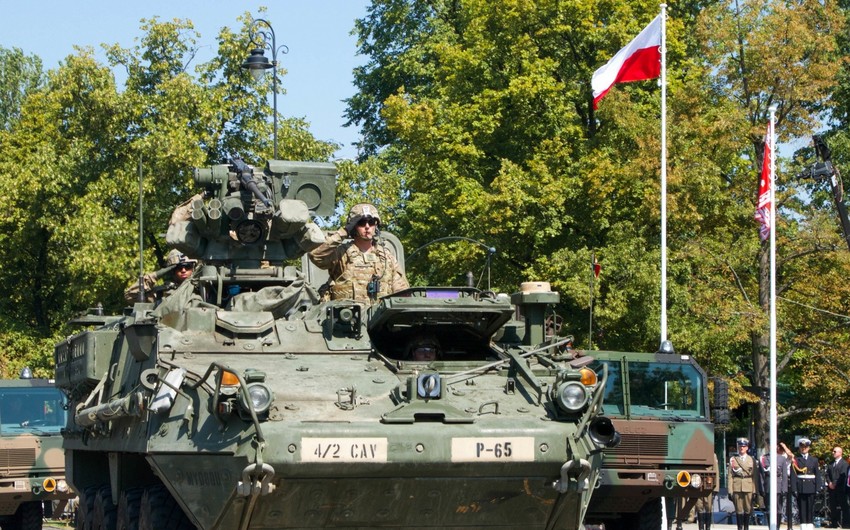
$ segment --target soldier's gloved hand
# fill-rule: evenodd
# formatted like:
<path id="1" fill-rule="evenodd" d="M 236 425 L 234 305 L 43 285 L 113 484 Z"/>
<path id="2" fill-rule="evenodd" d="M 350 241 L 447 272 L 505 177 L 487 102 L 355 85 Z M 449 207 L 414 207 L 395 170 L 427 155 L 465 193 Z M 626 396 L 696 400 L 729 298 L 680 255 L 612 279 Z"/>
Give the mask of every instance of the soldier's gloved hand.
<path id="1" fill-rule="evenodd" d="M 351 236 L 354 234 L 355 229 L 357 225 L 360 220 L 360 217 L 355 217 L 351 219 L 350 219 L 345 226 L 345 230 L 348 235 Z"/>
<path id="2" fill-rule="evenodd" d="M 157 270 L 154 274 L 154 275 L 157 279 L 161 279 L 162 278 L 173 271 L 175 267 L 175 265 L 171 265 L 164 268 Z"/>

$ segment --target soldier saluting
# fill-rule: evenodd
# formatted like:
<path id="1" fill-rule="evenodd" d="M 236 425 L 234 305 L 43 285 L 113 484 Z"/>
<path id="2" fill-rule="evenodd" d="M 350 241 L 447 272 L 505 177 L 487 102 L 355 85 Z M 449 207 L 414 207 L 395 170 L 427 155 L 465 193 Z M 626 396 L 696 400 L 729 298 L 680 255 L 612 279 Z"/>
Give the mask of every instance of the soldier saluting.
<path id="1" fill-rule="evenodd" d="M 819 463 L 817 458 L 809 454 L 811 443 L 810 439 L 803 437 L 798 441 L 799 455 L 795 457 L 788 448 L 783 445 L 787 454 L 791 459 L 791 468 L 790 487 L 797 500 L 800 520 L 802 530 L 813 530 L 815 496 L 820 482 L 819 469 Z"/>
<path id="2" fill-rule="evenodd" d="M 738 530 L 749 530 L 749 521 L 752 510 L 752 497 L 756 490 L 755 475 L 755 463 L 753 458 L 748 454 L 749 440 L 743 437 L 737 439 L 736 443 L 738 450 L 738 454 L 731 457 L 727 486 L 730 497 L 735 507 L 737 526 Z"/>

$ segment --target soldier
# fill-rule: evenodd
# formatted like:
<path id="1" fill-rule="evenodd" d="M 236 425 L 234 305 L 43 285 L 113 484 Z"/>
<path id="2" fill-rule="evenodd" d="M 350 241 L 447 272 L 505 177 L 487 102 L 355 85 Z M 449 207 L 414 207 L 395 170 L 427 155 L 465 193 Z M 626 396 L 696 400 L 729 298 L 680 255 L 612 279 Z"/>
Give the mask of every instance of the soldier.
<path id="1" fill-rule="evenodd" d="M 790 489 L 797 499 L 800 521 L 802 530 L 812 530 L 814 526 L 814 504 L 820 479 L 819 472 L 819 463 L 817 458 L 809 454 L 811 441 L 804 437 L 799 440 L 798 444 L 800 454 L 795 458 L 792 453 L 788 455 L 791 459 L 791 466 Z"/>
<path id="2" fill-rule="evenodd" d="M 756 491 L 755 476 L 755 463 L 753 458 L 747 453 L 749 446 L 748 438 L 737 438 L 736 444 L 738 449 L 738 454 L 731 457 L 728 478 L 728 489 L 729 495 L 735 507 L 737 526 L 738 530 L 749 530 L 749 521 L 752 510 L 752 495 Z"/>
<path id="3" fill-rule="evenodd" d="M 826 471 L 830 513 L 830 519 L 833 528 L 847 528 L 848 516 L 846 504 L 847 496 L 847 489 L 846 489 L 848 470 L 848 463 L 843 457 L 843 448 L 836 446 L 832 451 L 833 461 L 827 467 Z"/>
<path id="4" fill-rule="evenodd" d="M 346 299 L 367 303 L 374 302 L 378 298 L 409 287 L 407 280 L 392 252 L 384 245 L 379 242 L 380 217 L 375 206 L 365 203 L 352 206 L 345 227 L 330 235 L 322 245 L 310 252 L 309 257 L 316 266 L 329 271 L 330 277 L 328 283 L 331 300 Z M 351 241 L 343 242 L 350 237 Z"/>
<path id="5" fill-rule="evenodd" d="M 719 491 L 719 468 L 716 455 L 715 456 L 715 472 L 714 489 L 707 496 L 698 498 L 695 507 L 698 530 L 710 530 L 713 516 L 712 511 L 712 496 Z"/>
<path id="6" fill-rule="evenodd" d="M 168 295 L 187 279 L 190 278 L 197 264 L 197 260 L 190 259 L 178 250 L 174 249 L 168 253 L 166 260 L 167 266 L 153 273 L 144 274 L 145 301 L 152 303 L 156 301 L 158 293 L 163 297 Z M 139 302 L 139 281 L 135 282 L 127 288 L 124 293 L 125 300 L 130 303 Z M 171 281 L 167 282 L 157 294 L 155 287 L 159 279 L 165 278 L 171 273 Z"/>
<path id="7" fill-rule="evenodd" d="M 421 333 L 413 338 L 410 343 L 408 358 L 412 361 L 417 362 L 428 362 L 436 360 L 439 356 L 440 352 L 439 342 L 436 336 L 431 333 Z"/>
<path id="8" fill-rule="evenodd" d="M 790 511 L 791 503 L 786 501 L 788 490 L 789 470 L 790 462 L 788 458 L 785 454 L 784 444 L 780 442 L 777 446 L 777 504 L 778 508 L 777 515 L 777 522 L 781 523 L 790 517 Z M 759 466 L 758 481 L 758 493 L 763 499 L 768 512 L 774 508 L 768 505 L 770 501 L 770 473 L 771 469 L 770 454 L 770 445 L 767 441 L 764 446 L 764 451 L 758 462 Z M 792 524 L 788 521 L 788 529 L 790 530 Z"/>

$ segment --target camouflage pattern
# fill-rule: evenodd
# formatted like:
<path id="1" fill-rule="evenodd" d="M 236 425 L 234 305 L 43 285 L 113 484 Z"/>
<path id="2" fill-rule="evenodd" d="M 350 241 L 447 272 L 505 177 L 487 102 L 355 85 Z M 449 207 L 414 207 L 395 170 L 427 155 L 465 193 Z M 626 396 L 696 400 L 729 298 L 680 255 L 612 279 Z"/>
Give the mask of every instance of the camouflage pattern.
<path id="1" fill-rule="evenodd" d="M 714 424 L 710 421 L 705 373 L 691 357 L 673 354 L 588 351 L 599 362 L 607 364 L 611 374 L 606 388 L 604 412 L 612 421 L 622 440 L 618 447 L 605 450 L 599 485 L 588 510 L 587 523 L 604 522 L 608 530 L 629 530 L 639 528 L 661 528 L 661 498 L 668 499 L 667 513 L 673 515 L 677 499 L 685 500 L 678 512 L 686 514 L 693 509 L 698 499 L 708 497 L 718 486 L 718 468 L 714 451 Z"/>
<path id="2" fill-rule="evenodd" d="M 305 528 L 526 528 L 579 530 L 596 484 L 603 448 L 616 445 L 616 432 L 601 412 L 605 374 L 586 367 L 591 360 L 565 348 L 565 341 L 546 335 L 545 317 L 560 297 L 545 286 L 500 296 L 470 288 L 411 288 L 383 298 L 368 307 L 351 300 L 319 301 L 299 270 L 284 264 L 284 256 L 297 249 L 297 242 L 267 235 L 253 246 L 211 236 L 239 230 L 239 219 L 281 219 L 279 208 L 314 200 L 316 188 L 330 192 L 310 210 L 334 203 L 332 183 L 308 179 L 325 168 L 270 160 L 264 180 L 251 186 L 269 194 L 270 212 L 257 197 L 241 205 L 247 215 L 229 215 L 211 233 L 207 217 L 202 242 L 196 218 L 171 238 L 180 248 L 197 247 L 205 265 L 158 306 L 138 303 L 126 314 L 61 341 L 54 350 L 57 383 L 71 399 L 72 415 L 63 434 L 70 480 L 80 492 L 80 526 L 107 528 L 99 507 L 117 505 L 117 527 L 219 530 Z M 223 193 L 238 193 L 242 184 L 219 171 L 200 175 L 212 197 L 197 209 L 240 208 Z M 407 362 L 408 342 L 424 331 L 439 337 L 443 357 L 428 363 Z M 278 192 L 302 188 L 302 199 L 282 199 Z"/>
<path id="3" fill-rule="evenodd" d="M 353 206 L 350 210 L 346 224 L 354 222 L 355 223 L 364 218 L 374 218 L 380 222 L 381 219 L 377 209 L 374 205 L 367 203 L 361 203 Z"/>
<path id="4" fill-rule="evenodd" d="M 343 228 L 327 237 L 325 243 L 310 253 L 310 259 L 320 268 L 329 270 L 331 280 L 328 285 L 331 300 L 353 300 L 365 303 L 373 302 L 375 298 L 369 298 L 368 285 L 374 278 L 378 278 L 379 286 L 376 298 L 400 291 L 410 286 L 395 256 L 379 242 L 374 242 L 370 251 L 364 253 L 351 241 L 346 241 L 347 233 Z"/>
<path id="5" fill-rule="evenodd" d="M 75 497 L 65 481 L 65 465 L 60 428 L 64 426 L 66 413 L 62 406 L 64 402 L 62 394 L 47 380 L 0 380 L 0 478 L 0 524 L 5 528 L 40 529 L 42 520 L 42 502 L 64 501 Z"/>
<path id="6" fill-rule="evenodd" d="M 189 265 L 196 266 L 198 262 L 196 260 L 189 258 L 183 253 L 176 249 L 172 249 L 168 254 L 166 259 L 166 263 L 168 266 L 185 265 Z"/>

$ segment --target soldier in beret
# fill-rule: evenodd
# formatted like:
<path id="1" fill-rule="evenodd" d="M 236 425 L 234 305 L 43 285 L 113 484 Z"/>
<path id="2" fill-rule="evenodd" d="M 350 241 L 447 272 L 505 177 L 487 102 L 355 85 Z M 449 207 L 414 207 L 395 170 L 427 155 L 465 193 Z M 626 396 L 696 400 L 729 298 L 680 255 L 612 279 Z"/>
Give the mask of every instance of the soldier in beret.
<path id="1" fill-rule="evenodd" d="M 375 205 L 364 203 L 351 207 L 345 227 L 330 235 L 322 245 L 310 252 L 309 257 L 316 266 L 329 271 L 329 291 L 331 300 L 345 299 L 368 303 L 372 303 L 380 297 L 408 288 L 409 284 L 394 255 L 387 247 L 379 243 L 378 237 L 381 219 Z"/>
<path id="2" fill-rule="evenodd" d="M 752 497 L 756 490 L 755 471 L 755 460 L 748 454 L 749 440 L 742 437 L 737 439 L 736 443 L 738 450 L 738 454 L 731 457 L 729 464 L 728 482 L 727 486 L 730 498 L 734 504 L 735 508 L 737 525 L 738 530 L 749 530 L 749 521 L 752 511 Z"/>

